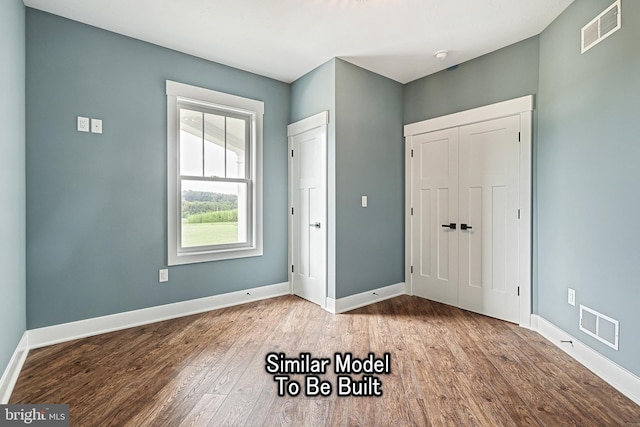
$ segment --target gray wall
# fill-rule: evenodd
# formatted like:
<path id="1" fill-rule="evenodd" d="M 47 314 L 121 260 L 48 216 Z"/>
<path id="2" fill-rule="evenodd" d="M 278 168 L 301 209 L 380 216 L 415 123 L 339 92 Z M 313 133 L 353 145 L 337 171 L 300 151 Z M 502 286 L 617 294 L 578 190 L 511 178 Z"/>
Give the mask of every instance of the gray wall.
<path id="1" fill-rule="evenodd" d="M 538 264 L 539 314 L 635 374 L 640 376 L 640 311 L 637 306 L 640 299 L 640 252 L 635 229 L 640 213 L 639 183 L 640 133 L 640 58 L 638 47 L 640 36 L 640 2 L 629 0 L 622 1 L 622 29 L 584 54 L 580 55 L 580 28 L 611 4 L 612 0 L 583 0 L 575 2 L 543 32 L 540 38 L 540 73 L 537 169 Z M 620 351 L 616 352 L 598 341 L 579 331 L 579 308 L 567 304 L 567 287 L 576 289 L 577 304 L 584 304 L 620 321 Z"/>
<path id="2" fill-rule="evenodd" d="M 291 123 L 304 119 L 324 111 L 329 111 L 328 139 L 327 144 L 327 214 L 327 288 L 327 296 L 335 299 L 336 259 L 336 235 L 335 231 L 336 205 L 336 181 L 335 177 L 336 137 L 336 105 L 335 78 L 336 59 L 331 59 L 298 79 L 291 84 Z"/>
<path id="3" fill-rule="evenodd" d="M 244 72 L 28 8 L 27 13 L 27 114 L 29 118 L 26 149 L 27 173 L 27 316 L 29 329 L 287 281 L 287 153 L 286 127 L 289 117 L 290 86 L 261 76 Z M 264 256 L 171 267 L 168 283 L 158 284 L 158 269 L 166 266 L 166 78 L 264 101 Z M 80 133 L 75 130 L 77 115 L 103 119 L 103 135 Z"/>
<path id="4" fill-rule="evenodd" d="M 7 0 L 0 2 L 0 98 L 0 196 L 2 209 L 0 209 L 0 375 L 1 377 L 26 328 L 25 299 L 25 150 L 25 9 L 21 0 Z"/>
<path id="5" fill-rule="evenodd" d="M 404 86 L 404 123 L 407 124 L 523 96 L 537 93 L 538 85 L 538 58 L 539 40 L 536 36 L 467 62 L 460 64 L 457 68 L 443 71 L 409 83 Z"/>
<path id="6" fill-rule="evenodd" d="M 402 103 L 402 85 L 339 59 L 332 59 L 294 82 L 291 91 L 291 121 L 294 122 L 325 110 L 329 111 L 330 117 L 328 149 L 328 298 L 340 298 L 404 281 L 403 176 Z M 369 208 L 361 208 L 361 195 L 369 195 Z"/>
<path id="7" fill-rule="evenodd" d="M 339 298 L 398 283 L 404 282 L 404 162 L 402 112 L 402 84 L 339 59 L 336 62 L 336 178 L 337 182 L 336 199 L 336 297 Z M 368 208 L 361 208 L 361 195 L 368 195 Z"/>

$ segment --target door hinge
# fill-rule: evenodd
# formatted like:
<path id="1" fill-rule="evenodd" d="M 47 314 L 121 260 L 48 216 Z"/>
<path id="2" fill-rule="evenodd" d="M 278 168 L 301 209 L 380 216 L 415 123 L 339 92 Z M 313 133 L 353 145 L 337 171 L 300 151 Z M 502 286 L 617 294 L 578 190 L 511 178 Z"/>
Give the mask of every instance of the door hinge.
<path id="1" fill-rule="evenodd" d="M 414 157 L 414 152 L 412 148 L 411 151 L 411 155 L 409 156 Z"/>
<path id="2" fill-rule="evenodd" d="M 291 214 L 294 215 L 294 209 L 292 206 L 291 210 Z"/>
<path id="3" fill-rule="evenodd" d="M 520 296 L 520 288 L 518 285 L 517 290 L 517 295 Z"/>
<path id="4" fill-rule="evenodd" d="M 292 148 L 291 153 L 291 157 L 294 157 L 294 151 Z"/>
<path id="5" fill-rule="evenodd" d="M 410 208 L 410 215 L 413 216 L 413 208 Z"/>
<path id="6" fill-rule="evenodd" d="M 521 132 L 519 132 L 518 135 L 518 141 L 521 142 Z"/>
<path id="7" fill-rule="evenodd" d="M 294 270 L 294 265 L 291 265 L 291 271 L 293 274 Z"/>
<path id="8" fill-rule="evenodd" d="M 519 220 L 521 216 L 520 215 L 520 210 L 519 208 L 517 214 L 518 214 L 518 218 Z"/>
<path id="9" fill-rule="evenodd" d="M 413 266 L 410 266 L 410 273 L 413 274 Z"/>

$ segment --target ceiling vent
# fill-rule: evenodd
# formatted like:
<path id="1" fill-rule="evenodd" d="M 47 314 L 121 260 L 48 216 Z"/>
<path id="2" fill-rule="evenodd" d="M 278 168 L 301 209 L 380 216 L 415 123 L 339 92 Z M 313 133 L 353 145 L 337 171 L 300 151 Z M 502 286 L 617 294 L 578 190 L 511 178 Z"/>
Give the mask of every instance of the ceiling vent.
<path id="1" fill-rule="evenodd" d="M 621 0 L 618 0 L 610 6 L 582 28 L 581 51 L 583 54 L 588 50 L 621 28 Z"/>
<path id="2" fill-rule="evenodd" d="M 608 345 L 618 351 L 619 326 L 619 322 L 583 305 L 580 305 L 580 330 Z"/>

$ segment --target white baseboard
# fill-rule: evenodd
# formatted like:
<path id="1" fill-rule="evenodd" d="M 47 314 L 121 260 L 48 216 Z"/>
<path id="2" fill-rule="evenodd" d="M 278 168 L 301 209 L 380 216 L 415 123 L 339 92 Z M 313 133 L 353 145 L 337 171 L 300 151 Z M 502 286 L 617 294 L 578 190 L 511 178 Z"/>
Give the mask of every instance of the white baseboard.
<path id="1" fill-rule="evenodd" d="M 586 367 L 619 391 L 640 406 L 640 378 L 573 337 L 555 325 L 538 315 L 532 315 L 532 329 L 536 331 L 545 338 Z M 560 340 L 571 340 L 572 344 L 561 343 Z"/>
<path id="2" fill-rule="evenodd" d="M 86 337 L 184 316 L 200 313 L 212 310 L 275 297 L 290 294 L 289 282 L 260 287 L 218 295 L 153 307 L 56 325 L 31 330 L 27 331 L 28 339 L 28 347 L 32 349 Z"/>
<path id="3" fill-rule="evenodd" d="M 327 298 L 326 310 L 336 314 L 343 313 L 348 311 L 388 299 L 405 294 L 405 283 L 400 283 L 392 285 L 337 299 Z"/>
<path id="4" fill-rule="evenodd" d="M 28 344 L 28 336 L 26 331 L 22 337 L 0 380 L 0 404 L 7 404 L 20 373 L 29 351 Z"/>
<path id="5" fill-rule="evenodd" d="M 336 312 L 336 300 L 332 298 L 328 297 L 327 296 L 325 306 L 325 310 L 335 314 Z"/>

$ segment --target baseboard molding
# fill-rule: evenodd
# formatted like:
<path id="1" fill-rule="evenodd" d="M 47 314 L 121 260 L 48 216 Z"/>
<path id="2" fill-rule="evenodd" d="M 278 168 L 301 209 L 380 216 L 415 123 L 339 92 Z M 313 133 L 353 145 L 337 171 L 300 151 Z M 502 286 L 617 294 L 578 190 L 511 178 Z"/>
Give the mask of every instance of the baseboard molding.
<path id="1" fill-rule="evenodd" d="M 640 378 L 594 350 L 544 318 L 538 315 L 532 315 L 532 329 L 534 330 L 601 378 L 640 406 Z M 574 344 L 561 344 L 560 340 L 571 340 Z"/>
<path id="2" fill-rule="evenodd" d="M 0 404 L 7 404 L 27 356 L 29 351 L 28 344 L 28 335 L 26 331 L 22 337 L 0 380 Z"/>
<path id="3" fill-rule="evenodd" d="M 327 298 L 326 310 L 336 314 L 342 313 L 381 301 L 405 294 L 405 283 L 400 283 L 391 285 L 372 290 L 349 296 L 337 299 Z"/>
<path id="4" fill-rule="evenodd" d="M 27 331 L 28 339 L 28 348 L 32 349 L 86 337 L 115 331 L 166 320 L 251 302 L 290 294 L 289 282 L 260 287 L 218 295 L 153 307 L 51 326 L 31 330 Z"/>

